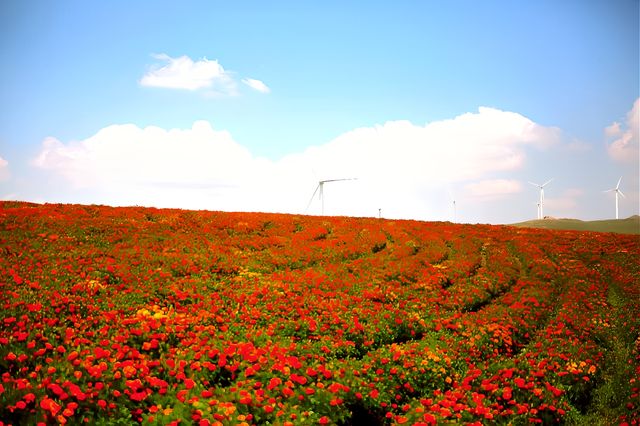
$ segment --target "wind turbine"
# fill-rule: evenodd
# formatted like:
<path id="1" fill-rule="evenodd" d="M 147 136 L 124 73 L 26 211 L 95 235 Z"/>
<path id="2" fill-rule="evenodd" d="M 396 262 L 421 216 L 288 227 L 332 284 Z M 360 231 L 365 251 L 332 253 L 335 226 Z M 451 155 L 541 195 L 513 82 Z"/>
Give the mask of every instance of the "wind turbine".
<path id="1" fill-rule="evenodd" d="M 315 190 L 305 210 L 305 212 L 307 211 L 316 194 L 319 193 L 319 198 L 322 203 L 322 215 L 324 215 L 324 200 L 323 189 L 325 183 L 341 181 L 355 180 L 358 178 L 344 178 L 340 179 L 332 179 L 320 180 L 317 185 Z"/>
<path id="2" fill-rule="evenodd" d="M 544 219 L 543 209 L 544 197 L 544 187 L 551 182 L 555 178 L 553 178 L 541 185 L 536 183 L 534 183 L 529 181 L 529 183 L 539 188 L 540 192 L 540 195 L 538 205 L 538 219 Z"/>
<path id="3" fill-rule="evenodd" d="M 456 201 L 450 189 L 449 192 L 449 196 L 452 202 L 453 212 L 453 223 L 455 223 L 457 222 L 457 218 Z"/>
<path id="4" fill-rule="evenodd" d="M 618 204 L 619 200 L 618 199 L 618 195 L 620 195 L 624 198 L 625 198 L 624 194 L 622 192 L 619 188 L 621 181 L 622 177 L 621 176 L 615 188 L 604 191 L 605 192 L 615 192 L 615 197 L 616 215 L 616 219 L 619 219 L 619 216 L 618 211 L 619 213 Z"/>

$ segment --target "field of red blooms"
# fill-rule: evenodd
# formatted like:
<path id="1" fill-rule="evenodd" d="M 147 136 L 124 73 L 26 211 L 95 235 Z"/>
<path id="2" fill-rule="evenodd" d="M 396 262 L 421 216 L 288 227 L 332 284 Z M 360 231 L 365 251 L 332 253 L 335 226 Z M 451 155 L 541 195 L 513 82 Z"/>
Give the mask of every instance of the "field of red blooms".
<path id="1" fill-rule="evenodd" d="M 41 424 L 335 424 L 339 425 L 432 424 L 640 424 L 640 241 L 637 236 L 379 219 L 215 212 L 1 202 L 0 213 L 0 425 Z"/>

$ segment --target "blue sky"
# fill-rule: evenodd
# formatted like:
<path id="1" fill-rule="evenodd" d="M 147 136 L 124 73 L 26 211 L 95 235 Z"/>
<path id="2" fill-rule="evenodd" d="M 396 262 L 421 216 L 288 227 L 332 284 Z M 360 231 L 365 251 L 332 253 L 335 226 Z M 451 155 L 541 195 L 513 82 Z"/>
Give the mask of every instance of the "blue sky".
<path id="1" fill-rule="evenodd" d="M 310 2 L 10 1 L 0 3 L 0 50 L 4 63 L 0 70 L 0 199 L 260 211 L 319 214 L 322 206 L 317 198 L 304 210 L 319 180 L 350 177 L 359 179 L 325 185 L 325 214 L 382 216 L 428 220 L 453 220 L 452 198 L 456 200 L 456 220 L 468 222 L 509 223 L 537 217 L 538 190 L 527 182 L 541 183 L 555 178 L 545 189 L 544 215 L 589 219 L 612 218 L 615 214 L 614 196 L 602 191 L 614 187 L 621 176 L 620 217 L 638 214 L 639 14 L 638 1 L 486 1 Z"/>

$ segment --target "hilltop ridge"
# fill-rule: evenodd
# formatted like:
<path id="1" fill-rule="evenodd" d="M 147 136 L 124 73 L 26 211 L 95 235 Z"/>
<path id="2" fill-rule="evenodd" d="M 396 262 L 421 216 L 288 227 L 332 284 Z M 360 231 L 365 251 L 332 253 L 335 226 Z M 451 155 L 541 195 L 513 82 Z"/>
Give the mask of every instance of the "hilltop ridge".
<path id="1" fill-rule="evenodd" d="M 625 234 L 640 234 L 640 216 L 634 215 L 624 219 L 620 219 L 584 221 L 578 219 L 564 218 L 559 219 L 551 218 L 547 218 L 540 220 L 533 220 L 512 224 L 509 226 L 537 228 L 556 230 L 571 230 L 601 232 L 609 232 Z"/>

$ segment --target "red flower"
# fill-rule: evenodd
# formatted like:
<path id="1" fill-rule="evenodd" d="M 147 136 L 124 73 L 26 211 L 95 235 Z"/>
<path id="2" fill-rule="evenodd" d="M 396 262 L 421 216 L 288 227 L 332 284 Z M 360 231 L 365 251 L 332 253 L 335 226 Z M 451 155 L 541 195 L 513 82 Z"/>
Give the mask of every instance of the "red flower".
<path id="1" fill-rule="evenodd" d="M 509 387 L 505 387 L 503 391 L 502 397 L 503 399 L 508 401 L 511 400 L 512 396 L 512 389 Z"/>
<path id="2" fill-rule="evenodd" d="M 550 383 L 546 382 L 545 385 L 546 389 L 551 392 L 552 392 L 555 397 L 558 397 L 564 393 L 563 391 L 551 385 Z"/>
<path id="3" fill-rule="evenodd" d="M 131 400 L 139 402 L 143 400 L 147 397 L 147 392 L 145 391 L 141 391 L 130 394 L 130 398 Z"/>
<path id="4" fill-rule="evenodd" d="M 61 407 L 58 403 L 53 400 L 46 397 L 40 403 L 41 408 L 45 410 L 50 412 L 52 416 L 54 416 L 60 411 Z"/>
<path id="5" fill-rule="evenodd" d="M 423 420 L 429 425 L 435 425 L 437 424 L 437 420 L 435 416 L 429 413 L 425 413 L 423 416 Z"/>
<path id="6" fill-rule="evenodd" d="M 176 397 L 180 402 L 184 402 L 187 394 L 189 392 L 186 390 L 181 390 L 177 392 Z"/>

